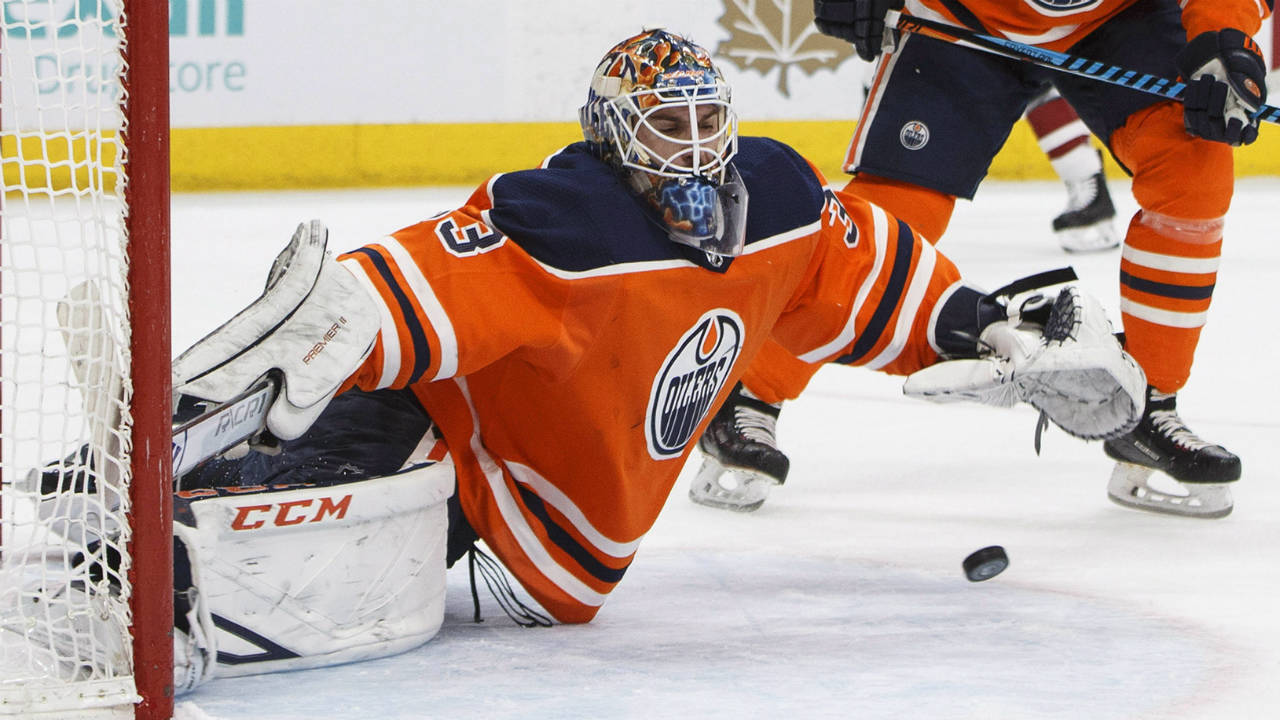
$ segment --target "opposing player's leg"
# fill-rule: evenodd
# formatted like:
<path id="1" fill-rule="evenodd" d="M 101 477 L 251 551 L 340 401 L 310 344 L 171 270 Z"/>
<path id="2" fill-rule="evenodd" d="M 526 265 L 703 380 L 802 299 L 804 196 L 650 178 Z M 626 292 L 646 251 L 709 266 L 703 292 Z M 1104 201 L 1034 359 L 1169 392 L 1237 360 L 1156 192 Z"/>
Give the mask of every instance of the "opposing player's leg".
<path id="1" fill-rule="evenodd" d="M 1026 118 L 1050 164 L 1067 189 L 1068 201 L 1066 209 L 1053 219 L 1052 226 L 1062 248 L 1069 252 L 1094 252 L 1110 249 L 1119 245 L 1121 239 L 1114 226 L 1115 211 L 1102 167 L 1101 154 L 1091 145 L 1089 131 L 1067 101 L 1061 97 L 1052 85 L 1048 84 L 1044 92 L 1029 103 Z"/>
<path id="2" fill-rule="evenodd" d="M 1140 209 L 1129 222 L 1122 254 L 1120 278 L 1121 307 L 1127 349 L 1144 368 L 1150 385 L 1146 411 L 1140 425 L 1126 436 L 1107 440 L 1106 451 L 1118 461 L 1107 492 L 1114 501 L 1142 509 L 1199 517 L 1222 517 L 1233 508 L 1229 485 L 1240 477 L 1240 459 L 1221 446 L 1198 437 L 1178 416 L 1174 395 L 1187 381 L 1216 282 L 1222 242 L 1223 219 L 1229 207 L 1235 177 L 1230 146 L 1191 137 L 1185 130 L 1181 106 L 1065 76 L 1055 82 L 1095 135 L 1106 140 L 1118 161 L 1134 176 L 1133 191 Z M 1073 51 L 1145 72 L 1161 73 L 1186 42 L 1176 2 L 1129 8 L 1076 45 Z"/>

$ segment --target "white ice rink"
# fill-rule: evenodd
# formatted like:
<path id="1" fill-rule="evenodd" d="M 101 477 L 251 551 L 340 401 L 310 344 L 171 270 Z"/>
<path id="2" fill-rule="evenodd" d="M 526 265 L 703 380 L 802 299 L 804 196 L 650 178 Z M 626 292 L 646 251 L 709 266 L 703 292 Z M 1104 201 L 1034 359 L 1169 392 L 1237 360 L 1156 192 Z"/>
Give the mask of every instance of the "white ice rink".
<path id="1" fill-rule="evenodd" d="M 1112 466 L 1100 448 L 1048 430 L 1040 457 L 1033 452 L 1034 410 L 932 405 L 900 397 L 900 380 L 860 369 L 829 367 L 782 415 L 779 440 L 794 462 L 789 479 L 755 514 L 739 515 L 693 505 L 686 497 L 689 467 L 618 589 L 591 625 L 525 629 L 513 625 L 481 587 L 485 621 L 474 625 L 465 563 L 452 569 L 445 627 L 433 641 L 399 657 L 327 669 L 216 681 L 181 699 L 223 720 L 461 718 L 881 718 L 960 719 L 1280 718 L 1280 542 L 1279 399 L 1280 180 L 1246 179 L 1238 187 L 1211 316 L 1202 338 L 1192 383 L 1179 396 L 1180 413 L 1197 432 L 1234 450 L 1245 463 L 1233 515 L 1216 521 L 1145 514 L 1112 505 L 1103 492 Z M 299 221 L 317 216 L 329 224 L 334 249 L 354 247 L 461 202 L 469 188 L 309 193 L 182 195 L 174 196 L 174 345 L 181 350 L 256 296 L 270 263 Z M 1059 252 L 1048 225 L 1066 199 L 1058 183 L 986 183 L 974 203 L 961 203 L 940 248 L 988 288 L 1031 272 L 1071 263 L 1117 319 L 1119 254 L 1071 257 Z M 1012 560 L 1008 571 L 987 583 L 969 583 L 959 568 L 965 554 L 989 544 L 1003 544 Z M 1124 182 L 1111 182 L 1123 224 L 1135 209 Z"/>

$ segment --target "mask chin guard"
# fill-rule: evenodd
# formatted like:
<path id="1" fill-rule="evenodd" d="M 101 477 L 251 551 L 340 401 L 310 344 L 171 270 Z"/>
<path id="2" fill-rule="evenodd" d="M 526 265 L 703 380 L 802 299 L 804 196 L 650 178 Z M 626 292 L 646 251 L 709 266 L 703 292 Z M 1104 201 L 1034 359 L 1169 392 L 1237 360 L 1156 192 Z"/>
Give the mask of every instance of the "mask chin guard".
<path id="1" fill-rule="evenodd" d="M 657 190 L 657 204 L 661 211 L 663 223 L 671 240 L 714 255 L 732 257 L 741 254 L 744 246 L 748 193 L 736 168 L 729 164 L 723 183 L 717 184 L 701 176 L 665 181 Z"/>

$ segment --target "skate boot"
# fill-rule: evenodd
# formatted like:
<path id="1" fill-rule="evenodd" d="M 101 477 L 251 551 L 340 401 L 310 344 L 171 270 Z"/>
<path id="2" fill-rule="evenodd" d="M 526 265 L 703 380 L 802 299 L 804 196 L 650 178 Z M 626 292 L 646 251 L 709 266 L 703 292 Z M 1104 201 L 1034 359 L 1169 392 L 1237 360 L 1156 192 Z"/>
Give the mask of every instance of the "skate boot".
<path id="1" fill-rule="evenodd" d="M 753 396 L 739 383 L 713 419 L 699 442 L 704 461 L 689 490 L 690 500 L 703 505 L 740 512 L 750 512 L 759 508 L 765 500 L 771 487 L 784 482 L 789 469 L 789 459 L 776 447 L 775 434 L 776 422 L 781 406 L 763 402 Z"/>
<path id="2" fill-rule="evenodd" d="M 1193 517 L 1217 518 L 1229 515 L 1233 506 L 1229 485 L 1241 476 L 1240 458 L 1222 447 L 1203 440 L 1187 427 L 1176 412 L 1176 395 L 1160 393 L 1148 386 L 1145 412 L 1137 428 L 1128 433 L 1105 441 L 1104 448 L 1108 456 L 1118 461 L 1108 486 L 1108 495 L 1115 503 L 1139 509 Z M 1157 470 L 1173 482 L 1166 482 L 1167 489 L 1152 487 L 1148 482 Z"/>
<path id="3" fill-rule="evenodd" d="M 1067 181 L 1068 208 L 1053 220 L 1052 226 L 1062 248 L 1068 252 L 1096 252 L 1118 247 L 1120 240 L 1113 223 L 1116 212 L 1110 196 L 1105 176 L 1101 171 L 1080 181 Z"/>

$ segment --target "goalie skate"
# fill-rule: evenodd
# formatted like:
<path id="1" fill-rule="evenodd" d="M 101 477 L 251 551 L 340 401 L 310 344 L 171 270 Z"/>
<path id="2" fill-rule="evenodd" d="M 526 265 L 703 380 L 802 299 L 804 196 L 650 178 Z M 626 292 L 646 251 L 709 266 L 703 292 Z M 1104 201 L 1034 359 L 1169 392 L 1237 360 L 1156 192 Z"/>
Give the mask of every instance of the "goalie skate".
<path id="1" fill-rule="evenodd" d="M 739 384 L 713 419 L 699 442 L 704 461 L 689 490 L 690 499 L 698 504 L 739 512 L 751 512 L 759 508 L 767 498 L 770 488 L 783 483 L 789 470 L 789 459 L 776 447 L 775 432 L 780 406 L 765 403 L 752 396 Z"/>
<path id="2" fill-rule="evenodd" d="M 726 466 L 710 455 L 705 455 L 703 463 L 690 488 L 689 494 L 692 501 L 702 505 L 739 512 L 753 512 L 763 505 L 772 486 L 781 484 L 779 480 L 752 468 Z"/>

